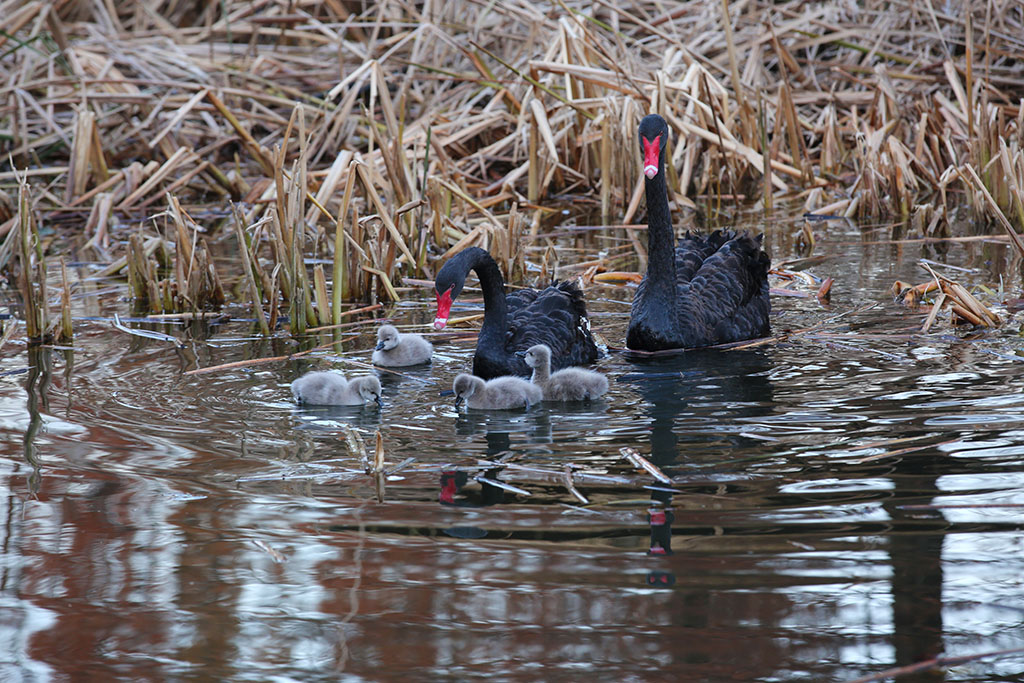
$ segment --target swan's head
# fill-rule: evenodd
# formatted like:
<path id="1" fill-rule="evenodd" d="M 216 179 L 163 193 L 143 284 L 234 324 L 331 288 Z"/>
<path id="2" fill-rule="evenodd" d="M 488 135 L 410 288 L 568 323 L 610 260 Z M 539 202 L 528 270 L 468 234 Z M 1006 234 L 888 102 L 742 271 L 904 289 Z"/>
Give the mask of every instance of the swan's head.
<path id="1" fill-rule="evenodd" d="M 531 347 L 523 352 L 517 352 L 516 355 L 522 358 L 529 368 L 536 368 L 546 364 L 550 364 L 551 352 L 550 348 L 544 344 L 539 344 Z"/>
<path id="2" fill-rule="evenodd" d="M 663 158 L 669 135 L 667 123 L 662 117 L 656 114 L 651 114 L 642 118 L 639 128 L 639 136 L 643 161 L 644 174 L 649 179 L 653 179 L 660 172 L 663 162 Z"/>
<path id="3" fill-rule="evenodd" d="M 381 383 L 378 378 L 369 374 L 368 376 L 358 377 L 351 380 L 350 384 L 355 386 L 360 397 L 365 403 L 375 402 L 379 407 L 383 407 Z"/>
<path id="4" fill-rule="evenodd" d="M 399 342 L 398 332 L 396 328 L 390 325 L 384 325 L 379 328 L 377 335 L 377 341 L 376 350 L 390 350 L 395 348 Z"/>
<path id="5" fill-rule="evenodd" d="M 455 406 L 458 407 L 478 390 L 478 388 L 484 384 L 483 380 L 475 376 L 465 373 L 460 373 L 455 377 L 452 387 L 455 398 Z"/>
<path id="6" fill-rule="evenodd" d="M 435 280 L 435 290 L 437 309 L 434 325 L 435 330 L 442 330 L 447 323 L 453 301 L 458 297 L 462 290 L 465 280 L 466 273 L 460 270 L 460 264 L 454 259 L 450 259 L 439 271 Z"/>

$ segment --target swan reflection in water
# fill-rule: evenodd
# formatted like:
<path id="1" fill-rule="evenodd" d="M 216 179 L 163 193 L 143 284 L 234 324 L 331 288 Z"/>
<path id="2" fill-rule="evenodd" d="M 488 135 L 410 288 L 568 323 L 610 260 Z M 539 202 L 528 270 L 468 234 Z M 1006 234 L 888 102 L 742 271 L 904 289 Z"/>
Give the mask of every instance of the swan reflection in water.
<path id="1" fill-rule="evenodd" d="M 375 403 L 361 406 L 301 405 L 293 407 L 292 414 L 296 429 L 304 430 L 334 432 L 342 423 L 362 431 L 372 432 L 380 428 L 382 421 L 382 411 Z"/>
<path id="2" fill-rule="evenodd" d="M 644 411 L 649 419 L 649 460 L 669 476 L 681 474 L 685 470 L 709 476 L 709 468 L 728 460 L 729 451 L 735 448 L 748 448 L 757 441 L 743 435 L 737 419 L 765 416 L 773 411 L 774 388 L 768 376 L 771 366 L 768 352 L 761 350 L 690 350 L 675 354 L 659 355 L 625 354 L 631 365 L 630 371 L 618 377 L 618 381 L 633 386 L 646 403 Z M 651 488 L 651 504 L 647 516 L 650 532 L 649 555 L 672 555 L 672 525 L 676 518 L 670 488 L 656 486 Z M 676 582 L 672 572 L 656 570 L 648 573 L 647 584 L 667 588 Z"/>
<path id="3" fill-rule="evenodd" d="M 516 413 L 509 411 L 463 411 L 458 414 L 455 424 L 455 437 L 457 442 L 464 443 L 483 433 L 486 446 L 481 458 L 487 461 L 499 461 L 513 452 L 513 434 L 517 437 L 516 444 L 540 445 L 551 443 L 552 439 L 551 413 L 536 405 L 531 410 Z M 439 501 L 444 505 L 467 507 L 487 506 L 514 501 L 514 495 L 489 482 L 496 480 L 504 467 L 498 464 L 470 480 L 469 472 L 455 468 L 441 472 Z M 480 485 L 480 489 L 468 488 L 474 481 Z"/>
<path id="4" fill-rule="evenodd" d="M 649 419 L 650 460 L 661 468 L 689 464 L 713 464 L 727 458 L 729 450 L 737 446 L 750 446 L 755 440 L 740 434 L 748 429 L 744 423 L 736 423 L 737 418 L 749 419 L 772 414 L 775 388 L 768 377 L 772 362 L 765 350 L 690 350 L 669 355 L 646 356 L 633 353 L 626 354 L 631 365 L 630 371 L 617 377 L 618 382 L 631 385 L 646 402 L 644 410 Z M 699 443 L 703 448 L 691 448 Z"/>

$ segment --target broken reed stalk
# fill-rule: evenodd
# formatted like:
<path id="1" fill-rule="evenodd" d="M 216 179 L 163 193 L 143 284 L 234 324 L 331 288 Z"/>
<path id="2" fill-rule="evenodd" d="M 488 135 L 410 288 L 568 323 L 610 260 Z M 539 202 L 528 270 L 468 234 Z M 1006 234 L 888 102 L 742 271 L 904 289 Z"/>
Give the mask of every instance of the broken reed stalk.
<path id="1" fill-rule="evenodd" d="M 30 187 L 22 176 L 19 183 L 18 208 L 19 261 L 18 282 L 23 305 L 27 337 L 30 344 L 44 343 L 49 328 L 46 288 L 46 268 L 35 220 L 32 214 L 30 195 Z"/>
<path id="2" fill-rule="evenodd" d="M 250 242 L 243 227 L 244 218 L 237 204 L 233 203 L 232 208 L 234 219 L 235 232 L 243 268 L 245 279 L 253 310 L 253 314 L 256 319 L 262 334 L 266 336 L 271 333 L 263 309 L 260 289 L 254 273 L 259 269 L 259 265 L 254 256 Z"/>
<path id="3" fill-rule="evenodd" d="M 303 231 L 297 227 L 292 230 L 292 239 L 290 240 L 288 252 L 290 259 L 293 276 L 292 287 L 289 297 L 289 322 L 292 333 L 300 335 L 304 333 L 308 324 L 316 325 L 315 320 L 308 320 L 306 312 L 309 292 L 302 248 L 302 241 Z"/>
<path id="4" fill-rule="evenodd" d="M 758 128 L 760 148 L 763 159 L 762 173 L 763 177 L 762 183 L 763 199 L 766 211 L 770 213 L 773 209 L 773 195 L 771 183 L 772 175 L 772 171 L 770 163 L 771 154 L 768 139 L 767 123 L 765 118 L 764 99 L 762 94 L 759 89 L 758 106 Z"/>
<path id="5" fill-rule="evenodd" d="M 275 211 L 271 213 L 271 224 L 275 230 L 275 239 L 280 257 L 279 263 L 287 264 L 286 292 L 288 292 L 290 328 L 293 334 L 303 334 L 308 326 L 315 326 L 317 322 L 304 257 L 304 245 L 306 234 L 304 203 L 306 192 L 300 181 L 305 179 L 306 154 L 301 154 L 292 165 L 290 175 L 286 179 L 284 170 L 286 145 L 282 145 L 279 150 L 277 163 L 274 168 L 274 183 L 276 191 Z M 297 118 L 301 121 L 301 107 L 295 107 L 284 138 L 286 143 L 292 126 Z"/>
<path id="6" fill-rule="evenodd" d="M 226 299 L 219 277 L 211 259 L 205 239 L 200 238 L 197 224 L 181 206 L 177 198 L 168 194 L 169 214 L 174 224 L 176 237 L 174 263 L 174 281 L 159 283 L 165 302 L 164 309 L 170 312 L 209 310 L 218 308 L 224 304 Z"/>
<path id="7" fill-rule="evenodd" d="M 729 12 L 729 0 L 722 0 L 722 26 L 725 36 L 730 68 L 730 75 L 734 92 L 740 112 L 740 122 L 743 127 L 742 139 L 749 144 L 752 139 L 752 132 L 757 129 L 752 124 L 752 117 L 743 93 L 744 86 L 741 81 L 738 66 L 738 58 L 733 34 L 732 23 Z"/>
<path id="8" fill-rule="evenodd" d="M 379 429 L 375 431 L 375 448 L 372 469 L 373 473 L 383 473 L 385 466 L 385 457 L 382 434 Z"/>
<path id="9" fill-rule="evenodd" d="M 602 171 L 600 183 L 601 189 L 601 220 L 605 223 L 611 222 L 611 208 L 612 204 L 614 175 L 612 171 L 612 138 L 610 117 L 606 114 L 601 120 L 600 165 Z"/>
<path id="10" fill-rule="evenodd" d="M 65 259 L 61 255 L 60 262 L 62 286 L 61 295 L 61 316 L 60 333 L 56 339 L 60 342 L 70 342 L 73 338 L 73 331 L 71 305 L 71 293 L 68 279 Z"/>
<path id="11" fill-rule="evenodd" d="M 936 272 L 927 262 L 921 260 L 920 265 L 932 275 L 932 281 L 914 286 L 910 286 L 900 281 L 894 283 L 891 291 L 903 299 L 906 305 L 916 307 L 927 293 L 935 291 L 939 293 L 922 327 L 922 332 L 928 332 L 934 324 L 941 309 L 948 304 L 952 317 L 952 321 L 954 325 L 959 320 L 980 327 L 998 327 L 1002 322 L 1000 317 L 980 301 L 961 284 Z"/>
<path id="12" fill-rule="evenodd" d="M 335 223 L 335 233 L 331 309 L 331 324 L 339 324 L 341 316 L 341 305 L 346 296 L 348 288 L 346 279 L 347 263 L 348 252 L 346 238 L 345 223 L 348 217 L 353 194 L 356 177 L 355 165 L 357 161 L 353 159 L 348 165 L 348 173 L 341 205 Z"/>
<path id="13" fill-rule="evenodd" d="M 328 325 L 332 322 L 330 300 L 327 291 L 326 279 L 323 266 L 322 264 L 315 264 L 313 273 L 314 275 L 313 289 L 319 325 Z"/>
<path id="14" fill-rule="evenodd" d="M 130 294 L 139 306 L 148 306 L 150 312 L 158 313 L 162 311 L 162 302 L 155 288 L 156 284 L 155 265 L 152 265 L 148 258 L 149 254 L 144 246 L 141 234 L 136 232 L 129 235 L 125 265 L 127 273 Z"/>

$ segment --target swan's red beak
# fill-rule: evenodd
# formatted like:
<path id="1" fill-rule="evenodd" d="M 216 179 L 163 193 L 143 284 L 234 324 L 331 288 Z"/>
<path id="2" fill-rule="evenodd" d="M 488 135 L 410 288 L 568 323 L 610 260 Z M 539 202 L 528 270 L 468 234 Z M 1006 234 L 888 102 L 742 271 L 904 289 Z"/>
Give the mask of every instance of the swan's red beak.
<path id="1" fill-rule="evenodd" d="M 644 163 L 644 174 L 648 179 L 652 179 L 657 175 L 659 170 L 660 152 L 661 144 L 659 135 L 652 140 L 642 139 Z"/>
<path id="2" fill-rule="evenodd" d="M 434 323 L 434 329 L 440 331 L 446 326 L 448 320 L 452 303 L 451 288 L 442 293 L 436 293 L 437 311 Z"/>

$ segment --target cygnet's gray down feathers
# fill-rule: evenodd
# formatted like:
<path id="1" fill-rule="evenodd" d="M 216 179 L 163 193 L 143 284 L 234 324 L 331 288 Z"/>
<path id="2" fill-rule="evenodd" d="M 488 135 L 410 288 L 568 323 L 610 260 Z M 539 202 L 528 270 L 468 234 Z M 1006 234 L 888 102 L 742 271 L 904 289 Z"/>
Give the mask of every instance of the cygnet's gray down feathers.
<path id="1" fill-rule="evenodd" d="M 408 333 L 399 333 L 396 328 L 390 325 L 384 325 L 379 328 L 377 335 L 378 342 L 372 357 L 373 364 L 388 367 L 401 367 L 422 364 L 430 361 L 433 350 L 433 345 L 420 335 Z"/>
<path id="2" fill-rule="evenodd" d="M 608 391 L 608 380 L 602 373 L 575 367 L 565 368 L 554 373 L 550 373 L 551 351 L 545 344 L 531 346 L 523 355 L 526 364 L 533 369 L 531 381 L 542 389 L 545 401 L 582 401 L 595 399 Z"/>
<path id="3" fill-rule="evenodd" d="M 381 405 L 381 386 L 377 377 L 370 375 L 355 377 L 350 380 L 340 373 L 329 371 L 312 371 L 293 381 L 291 385 L 292 394 L 298 403 L 317 405 L 360 405 L 371 402 Z"/>
<path id="4" fill-rule="evenodd" d="M 521 378 L 510 376 L 503 376 L 486 381 L 473 375 L 463 373 L 456 376 L 453 382 L 456 406 L 465 402 L 469 408 L 480 409 L 498 409 L 529 408 L 532 404 L 540 402 L 543 397 L 540 388 Z"/>

